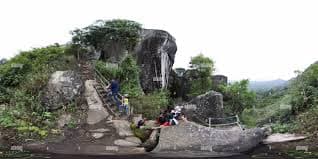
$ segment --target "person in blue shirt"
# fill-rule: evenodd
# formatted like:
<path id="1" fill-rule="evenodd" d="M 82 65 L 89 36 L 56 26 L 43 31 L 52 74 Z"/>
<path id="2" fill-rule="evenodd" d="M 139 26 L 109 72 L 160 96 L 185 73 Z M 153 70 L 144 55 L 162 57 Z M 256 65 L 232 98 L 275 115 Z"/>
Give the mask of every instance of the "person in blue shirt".
<path id="1" fill-rule="evenodd" d="M 119 111 L 120 109 L 121 111 L 120 107 L 121 103 L 118 98 L 118 95 L 120 88 L 118 81 L 114 79 L 112 79 L 110 85 L 106 86 L 108 87 L 106 88 L 111 90 L 111 94 L 113 98 L 115 101 L 116 105 Z"/>

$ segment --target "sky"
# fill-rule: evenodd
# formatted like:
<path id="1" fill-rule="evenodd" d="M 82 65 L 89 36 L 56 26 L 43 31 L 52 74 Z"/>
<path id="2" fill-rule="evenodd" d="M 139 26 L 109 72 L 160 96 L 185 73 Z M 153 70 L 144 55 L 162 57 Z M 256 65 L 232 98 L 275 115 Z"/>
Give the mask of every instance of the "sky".
<path id="1" fill-rule="evenodd" d="M 216 70 L 215 74 L 222 74 L 228 76 L 229 80 L 239 80 L 243 79 L 258 80 L 289 79 L 295 76 L 294 70 L 303 70 L 318 59 L 318 1 L 314 0 L 223 0 L 216 1 L 208 0 L 93 0 L 2 0 L 0 4 L 0 58 L 11 58 L 22 50 L 29 50 L 36 47 L 42 47 L 56 43 L 65 43 L 71 40 L 70 31 L 76 28 L 82 28 L 91 24 L 98 19 L 127 19 L 136 21 L 142 24 L 144 28 L 165 30 L 175 37 L 178 48 L 175 60 L 174 67 L 187 67 L 191 57 L 201 53 L 208 57 L 212 58 L 215 63 Z"/>

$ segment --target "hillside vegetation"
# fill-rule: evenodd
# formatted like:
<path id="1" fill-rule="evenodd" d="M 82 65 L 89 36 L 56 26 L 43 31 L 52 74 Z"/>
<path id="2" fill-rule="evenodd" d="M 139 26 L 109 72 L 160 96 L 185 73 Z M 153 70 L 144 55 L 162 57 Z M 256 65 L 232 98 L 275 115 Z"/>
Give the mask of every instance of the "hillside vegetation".
<path id="1" fill-rule="evenodd" d="M 57 43 L 56 45 L 40 48 L 33 49 L 29 51 L 25 51 L 16 56 L 0 66 L 0 109 L 0 128 L 12 131 L 12 133 L 18 133 L 17 137 L 46 137 L 51 129 L 54 127 L 54 121 L 56 116 L 46 110 L 41 104 L 40 98 L 43 89 L 46 85 L 52 73 L 58 70 L 62 70 L 73 69 L 75 66 L 75 58 L 69 54 L 67 46 L 59 46 Z"/>
<path id="2" fill-rule="evenodd" d="M 262 125 L 267 124 L 271 124 L 274 130 L 278 132 L 291 132 L 308 133 L 312 134 L 318 132 L 318 128 L 317 124 L 318 120 L 317 113 L 318 115 L 318 63 L 316 62 L 308 67 L 304 72 L 298 72 L 298 76 L 290 81 L 288 87 L 281 89 L 273 89 L 266 92 L 262 92 L 258 94 L 259 100 L 254 109 L 245 109 L 242 116 L 244 123 L 250 126 Z"/>

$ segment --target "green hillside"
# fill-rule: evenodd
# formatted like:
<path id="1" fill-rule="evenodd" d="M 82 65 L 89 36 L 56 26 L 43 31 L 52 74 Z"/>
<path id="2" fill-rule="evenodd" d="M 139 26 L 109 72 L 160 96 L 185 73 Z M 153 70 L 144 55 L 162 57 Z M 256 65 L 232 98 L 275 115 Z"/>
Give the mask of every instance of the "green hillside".
<path id="1" fill-rule="evenodd" d="M 274 131 L 283 132 L 289 131 L 290 132 L 311 133 L 315 133 L 318 131 L 318 127 L 316 123 L 318 122 L 317 113 L 318 115 L 318 63 L 314 63 L 307 68 L 304 72 L 299 72 L 299 75 L 294 79 L 289 82 L 290 83 L 286 89 L 276 89 L 265 92 L 258 93 L 258 102 L 254 108 L 249 109 L 245 109 L 242 115 L 242 119 L 244 123 L 248 126 L 259 126 L 267 124 L 271 124 L 274 130 Z"/>

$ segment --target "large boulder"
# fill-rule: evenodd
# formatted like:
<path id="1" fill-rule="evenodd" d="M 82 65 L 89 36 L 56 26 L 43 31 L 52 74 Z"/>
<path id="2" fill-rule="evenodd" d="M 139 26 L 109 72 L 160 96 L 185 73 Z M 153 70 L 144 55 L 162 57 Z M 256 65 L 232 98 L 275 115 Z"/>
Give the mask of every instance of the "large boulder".
<path id="1" fill-rule="evenodd" d="M 149 93 L 158 88 L 167 87 L 169 82 L 169 75 L 172 69 L 174 62 L 175 55 L 177 50 L 177 46 L 175 40 L 175 38 L 165 31 L 161 30 L 143 29 L 141 32 L 141 39 L 139 43 L 136 47 L 135 51 L 137 59 L 137 62 L 141 70 L 140 75 L 140 79 L 141 85 L 145 93 Z"/>
<path id="2" fill-rule="evenodd" d="M 212 117 L 213 118 L 219 118 L 223 117 L 223 96 L 220 92 L 210 91 L 198 96 L 193 99 L 189 102 L 182 105 L 183 109 L 186 115 L 189 120 L 194 121 L 201 123 L 203 122 L 207 122 L 208 118 Z"/>
<path id="3" fill-rule="evenodd" d="M 167 87 L 169 83 L 169 75 L 172 69 L 174 63 L 175 55 L 177 50 L 177 46 L 174 37 L 167 32 L 162 30 L 146 29 L 142 29 L 139 33 L 140 40 L 133 50 L 127 50 L 125 46 L 121 42 L 117 41 L 108 42 L 107 44 L 103 45 L 100 51 L 100 59 L 113 63 L 118 63 L 126 54 L 131 53 L 136 57 L 138 66 L 141 70 L 140 75 L 140 81 L 142 89 L 145 93 L 149 93 L 158 88 Z"/>
<path id="4" fill-rule="evenodd" d="M 116 129 L 117 134 L 121 137 L 125 137 L 134 136 L 133 132 L 131 131 L 130 124 L 127 120 L 112 120 L 113 124 L 113 125 Z"/>
<path id="5" fill-rule="evenodd" d="M 145 147 L 146 151 L 149 151 L 147 152 L 151 151 L 157 146 L 159 137 L 160 134 L 159 129 L 154 129 L 151 133 L 151 134 L 147 140 L 141 145 L 144 147 Z"/>
<path id="6" fill-rule="evenodd" d="M 258 128 L 245 130 L 241 130 L 239 127 L 221 128 L 211 128 L 207 127 L 191 122 L 182 122 L 176 126 L 165 127 L 161 129 L 160 135 L 159 142 L 155 149 L 151 152 L 179 151 L 210 152 L 243 152 L 247 151 L 261 143 L 266 136 L 263 129 Z"/>
<path id="7" fill-rule="evenodd" d="M 55 71 L 51 76 L 42 96 L 42 102 L 45 107 L 50 110 L 55 110 L 67 105 L 75 101 L 75 99 L 81 95 L 83 88 L 83 83 L 79 75 L 77 74 L 73 71 Z"/>
<path id="8" fill-rule="evenodd" d="M 4 64 L 8 61 L 7 60 L 3 58 L 4 59 L 0 59 L 0 65 Z"/>

